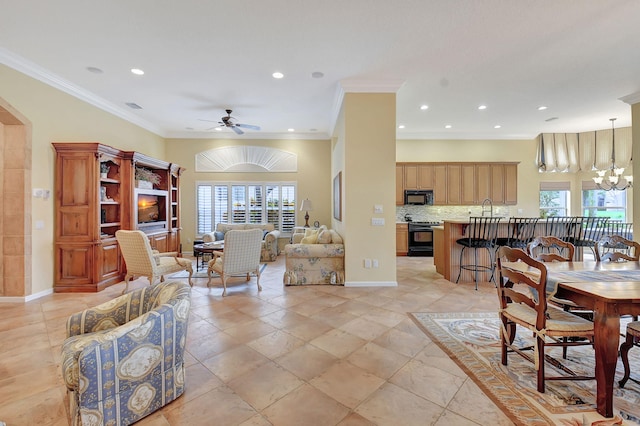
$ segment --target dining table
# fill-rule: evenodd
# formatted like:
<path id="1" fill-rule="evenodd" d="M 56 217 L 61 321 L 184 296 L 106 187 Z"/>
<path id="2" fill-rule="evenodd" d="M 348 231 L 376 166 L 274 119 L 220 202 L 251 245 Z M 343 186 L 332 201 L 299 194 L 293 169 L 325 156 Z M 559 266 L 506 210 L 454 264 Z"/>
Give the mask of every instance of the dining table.
<path id="1" fill-rule="evenodd" d="M 613 389 L 620 342 L 620 316 L 625 315 L 640 315 L 640 262 L 613 262 L 575 261 L 573 262 L 556 262 L 546 263 L 547 271 L 547 298 L 552 296 L 571 301 L 582 307 L 593 310 L 595 362 L 595 372 L 597 391 L 596 398 L 597 412 L 605 417 L 613 417 Z"/>

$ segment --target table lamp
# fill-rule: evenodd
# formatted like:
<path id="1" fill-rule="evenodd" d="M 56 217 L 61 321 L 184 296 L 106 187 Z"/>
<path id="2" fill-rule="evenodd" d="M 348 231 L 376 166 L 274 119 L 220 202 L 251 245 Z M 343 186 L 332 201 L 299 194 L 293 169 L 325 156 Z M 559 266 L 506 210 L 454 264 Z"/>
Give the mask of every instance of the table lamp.
<path id="1" fill-rule="evenodd" d="M 308 212 L 313 210 L 312 202 L 308 199 L 304 199 L 301 204 L 300 209 L 300 211 L 304 211 L 306 212 L 304 217 L 305 219 L 305 223 L 304 227 L 309 227 L 309 222 L 308 224 L 309 216 Z"/>

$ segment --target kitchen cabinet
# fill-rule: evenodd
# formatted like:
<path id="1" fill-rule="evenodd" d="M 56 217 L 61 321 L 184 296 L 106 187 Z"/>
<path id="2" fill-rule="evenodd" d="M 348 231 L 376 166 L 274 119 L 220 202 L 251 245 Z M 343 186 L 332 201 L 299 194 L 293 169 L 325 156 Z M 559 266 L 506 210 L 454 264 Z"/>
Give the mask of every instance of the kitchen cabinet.
<path id="1" fill-rule="evenodd" d="M 434 180 L 434 205 L 447 205 L 447 164 L 437 164 L 433 166 L 434 174 L 433 173 Z"/>
<path id="2" fill-rule="evenodd" d="M 429 164 L 404 164 L 404 189 L 425 189 L 430 190 L 434 188 L 433 171 L 433 165 Z"/>
<path id="3" fill-rule="evenodd" d="M 396 256 L 406 256 L 408 252 L 408 223 L 396 223 Z"/>
<path id="4" fill-rule="evenodd" d="M 517 164 L 504 164 L 504 203 L 507 205 L 517 205 Z"/>
<path id="5" fill-rule="evenodd" d="M 517 205 L 517 163 L 475 163 L 471 162 L 447 163 L 396 163 L 396 205 L 404 205 L 404 191 L 408 189 L 425 189 L 434 191 L 434 205 L 479 205 L 487 198 L 491 199 L 494 205 Z"/>
<path id="6" fill-rule="evenodd" d="M 462 205 L 472 205 L 478 202 L 477 196 L 476 177 L 476 166 L 473 164 L 462 164 L 461 167 L 461 201 L 460 199 Z"/>
<path id="7" fill-rule="evenodd" d="M 451 164 L 447 166 L 447 175 L 446 179 L 447 195 L 447 205 L 461 205 L 461 165 L 457 164 Z"/>

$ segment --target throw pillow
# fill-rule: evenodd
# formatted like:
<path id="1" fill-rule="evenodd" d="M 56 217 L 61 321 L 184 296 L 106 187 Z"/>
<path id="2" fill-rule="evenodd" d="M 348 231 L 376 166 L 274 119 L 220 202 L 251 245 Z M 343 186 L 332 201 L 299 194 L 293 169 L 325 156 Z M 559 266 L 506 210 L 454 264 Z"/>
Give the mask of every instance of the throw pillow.
<path id="1" fill-rule="evenodd" d="M 327 244 L 331 243 L 331 233 L 327 230 L 323 230 L 319 232 L 317 239 L 317 244 Z"/>
<path id="2" fill-rule="evenodd" d="M 301 243 L 304 244 L 314 244 L 317 242 L 318 236 L 318 230 L 316 229 L 306 229 L 305 232 L 305 236 L 302 238 Z"/>

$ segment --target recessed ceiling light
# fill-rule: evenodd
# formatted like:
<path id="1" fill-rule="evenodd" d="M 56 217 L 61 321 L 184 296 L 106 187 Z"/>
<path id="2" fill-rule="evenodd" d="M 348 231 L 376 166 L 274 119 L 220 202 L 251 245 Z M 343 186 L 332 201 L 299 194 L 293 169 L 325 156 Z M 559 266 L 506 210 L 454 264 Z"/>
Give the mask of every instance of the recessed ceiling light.
<path id="1" fill-rule="evenodd" d="M 86 67 L 87 71 L 88 71 L 95 74 L 102 74 L 104 71 L 101 69 L 96 67 L 88 66 L 90 67 Z"/>
<path id="2" fill-rule="evenodd" d="M 452 125 L 448 124 L 449 125 L 445 125 L 446 130 L 447 129 L 451 129 L 452 127 Z"/>
<path id="3" fill-rule="evenodd" d="M 501 128 L 501 125 L 495 125 L 494 128 L 497 129 Z"/>
<path id="4" fill-rule="evenodd" d="M 138 75 L 144 75 L 144 71 L 140 69 L 136 68 L 132 68 L 131 71 L 133 74 Z"/>
<path id="5" fill-rule="evenodd" d="M 540 111 L 546 110 L 547 108 L 547 106 L 539 106 L 538 109 Z"/>
<path id="6" fill-rule="evenodd" d="M 218 127 L 217 127 L 213 129 L 217 131 L 222 131 L 222 128 Z"/>
<path id="7" fill-rule="evenodd" d="M 294 128 L 293 128 L 286 129 L 290 132 L 294 132 L 296 130 Z"/>
<path id="8" fill-rule="evenodd" d="M 325 75 L 321 72 L 317 71 L 311 74 L 312 78 L 323 78 L 324 76 Z"/>
<path id="9" fill-rule="evenodd" d="M 401 124 L 397 127 L 400 129 L 404 129 L 405 127 L 405 125 Z"/>
<path id="10" fill-rule="evenodd" d="M 478 106 L 479 111 L 480 110 L 484 110 L 487 109 L 487 106 L 485 105 L 482 105 Z"/>
<path id="11" fill-rule="evenodd" d="M 272 74 L 273 78 L 278 79 L 280 79 L 284 77 L 284 74 L 280 72 L 275 72 Z"/>
<path id="12" fill-rule="evenodd" d="M 426 105 L 421 105 L 420 108 L 422 110 L 426 110 L 430 107 L 429 106 L 425 104 Z"/>

